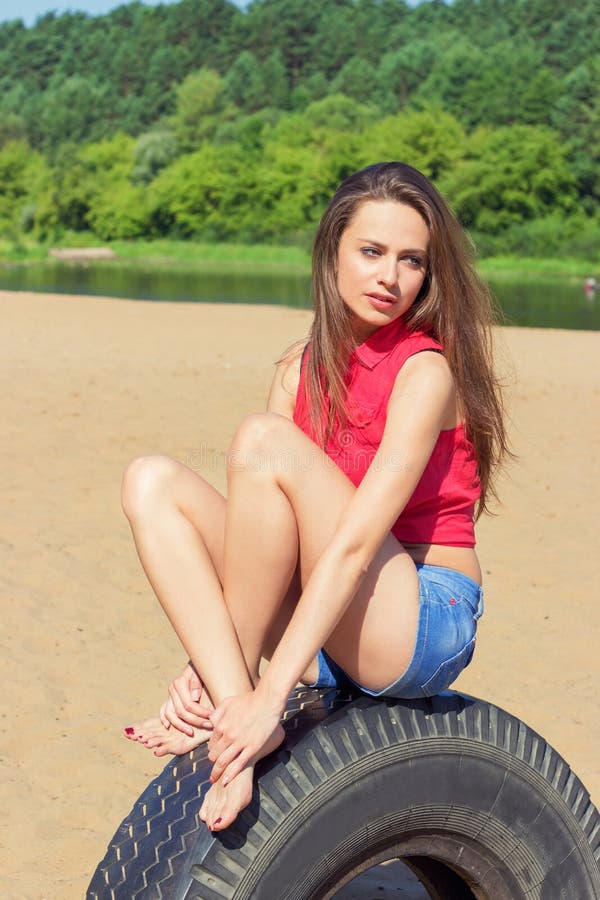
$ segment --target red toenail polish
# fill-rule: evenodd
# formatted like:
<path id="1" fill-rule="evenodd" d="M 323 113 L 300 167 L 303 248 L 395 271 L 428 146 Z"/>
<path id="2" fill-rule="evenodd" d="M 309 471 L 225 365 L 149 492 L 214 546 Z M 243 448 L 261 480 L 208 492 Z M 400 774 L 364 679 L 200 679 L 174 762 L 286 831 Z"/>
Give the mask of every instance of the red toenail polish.
<path id="1" fill-rule="evenodd" d="M 133 734 L 134 732 L 134 728 L 132 727 L 126 727 L 124 730 L 126 734 Z"/>

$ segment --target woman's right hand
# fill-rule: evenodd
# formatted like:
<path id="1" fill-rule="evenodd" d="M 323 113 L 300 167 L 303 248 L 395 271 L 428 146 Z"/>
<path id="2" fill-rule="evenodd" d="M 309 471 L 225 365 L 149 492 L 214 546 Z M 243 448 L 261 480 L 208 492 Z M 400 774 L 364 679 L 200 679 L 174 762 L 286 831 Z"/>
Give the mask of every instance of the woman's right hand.
<path id="1" fill-rule="evenodd" d="M 188 663 L 178 677 L 170 684 L 168 689 L 169 697 L 162 706 L 160 710 L 160 719 L 165 728 L 173 726 L 185 734 L 194 736 L 194 727 L 209 730 L 213 727 L 209 717 L 213 710 L 212 704 L 209 703 L 204 687 L 197 673 L 192 664 Z"/>

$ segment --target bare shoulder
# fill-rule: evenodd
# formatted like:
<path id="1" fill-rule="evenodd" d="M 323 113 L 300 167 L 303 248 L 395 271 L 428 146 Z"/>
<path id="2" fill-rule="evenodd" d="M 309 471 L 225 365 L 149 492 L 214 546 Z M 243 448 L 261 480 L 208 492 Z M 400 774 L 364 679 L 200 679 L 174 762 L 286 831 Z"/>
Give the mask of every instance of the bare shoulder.
<path id="1" fill-rule="evenodd" d="M 395 385 L 410 384 L 412 388 L 421 384 L 424 390 L 436 389 L 448 392 L 454 391 L 454 380 L 446 358 L 439 352 L 431 350 L 426 350 L 415 354 L 408 359 L 402 367 L 396 378 Z"/>
<path id="2" fill-rule="evenodd" d="M 283 386 L 292 390 L 295 396 L 299 382 L 302 359 L 303 354 L 308 342 L 308 338 L 300 340 L 286 350 L 280 359 L 277 364 L 277 370 L 280 374 Z"/>
<path id="3" fill-rule="evenodd" d="M 285 351 L 277 363 L 269 395 L 267 408 L 271 412 L 276 412 L 291 418 L 294 411 L 296 395 L 299 383 L 302 357 L 308 338 L 297 342 Z"/>
<path id="4" fill-rule="evenodd" d="M 447 361 L 442 354 L 434 351 L 424 351 L 411 356 L 405 363 L 396 377 L 390 403 L 403 404 L 410 403 L 420 407 L 427 407 L 433 413 L 440 417 L 442 429 L 454 427 L 460 420 L 457 395 L 454 379 Z"/>

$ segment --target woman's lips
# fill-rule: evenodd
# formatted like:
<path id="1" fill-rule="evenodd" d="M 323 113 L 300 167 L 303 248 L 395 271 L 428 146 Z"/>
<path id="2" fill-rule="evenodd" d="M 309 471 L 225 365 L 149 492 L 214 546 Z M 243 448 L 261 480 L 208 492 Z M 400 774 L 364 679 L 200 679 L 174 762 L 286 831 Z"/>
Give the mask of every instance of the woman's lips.
<path id="1" fill-rule="evenodd" d="M 389 307 L 395 303 L 397 298 L 392 295 L 387 295 L 376 293 L 370 293 L 366 295 L 369 299 L 372 305 L 379 309 L 389 309 Z"/>

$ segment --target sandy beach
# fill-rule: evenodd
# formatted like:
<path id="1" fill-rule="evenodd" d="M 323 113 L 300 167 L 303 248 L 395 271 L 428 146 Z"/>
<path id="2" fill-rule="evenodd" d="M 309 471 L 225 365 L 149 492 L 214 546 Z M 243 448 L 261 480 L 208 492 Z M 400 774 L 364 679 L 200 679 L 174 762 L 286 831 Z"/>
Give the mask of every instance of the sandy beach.
<path id="1" fill-rule="evenodd" d="M 247 413 L 263 409 L 274 363 L 283 349 L 308 331 L 309 312 L 266 306 L 164 304 L 100 298 L 0 292 L 2 331 L 2 519 L 2 759 L 0 895 L 7 900 L 79 900 L 115 829 L 145 785 L 165 764 L 121 737 L 123 725 L 156 712 L 170 680 L 185 659 L 144 578 L 120 504 L 120 477 L 125 464 L 136 455 L 160 451 L 188 463 L 224 490 L 224 457 L 234 428 Z M 475 660 L 455 686 L 508 709 L 536 729 L 567 759 L 596 802 L 600 802 L 600 629 L 597 602 L 599 583 L 600 333 L 506 328 L 498 332 L 516 458 L 502 478 L 497 515 L 478 522 L 478 544 L 485 573 L 486 607 Z"/>

